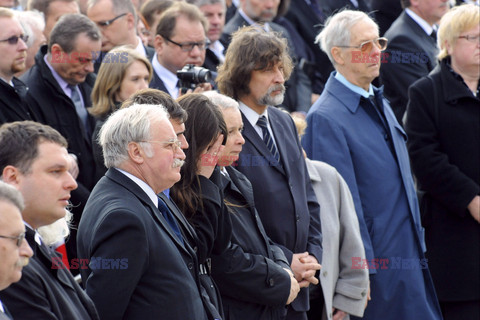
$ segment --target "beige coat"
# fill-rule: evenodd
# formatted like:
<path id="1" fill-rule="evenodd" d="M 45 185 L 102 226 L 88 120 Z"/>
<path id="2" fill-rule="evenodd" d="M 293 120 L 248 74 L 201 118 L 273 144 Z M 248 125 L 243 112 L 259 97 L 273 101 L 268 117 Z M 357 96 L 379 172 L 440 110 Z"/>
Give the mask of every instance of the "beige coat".
<path id="1" fill-rule="evenodd" d="M 307 167 L 315 194 L 321 207 L 321 219 L 323 242 L 322 268 L 319 276 L 325 301 L 324 319 L 332 319 L 332 307 L 359 317 L 363 315 L 368 289 L 368 269 L 352 269 L 352 258 L 358 258 L 365 259 L 364 247 L 361 239 L 358 221 L 351 194 L 346 183 L 335 168 L 323 162 L 306 159 Z"/>

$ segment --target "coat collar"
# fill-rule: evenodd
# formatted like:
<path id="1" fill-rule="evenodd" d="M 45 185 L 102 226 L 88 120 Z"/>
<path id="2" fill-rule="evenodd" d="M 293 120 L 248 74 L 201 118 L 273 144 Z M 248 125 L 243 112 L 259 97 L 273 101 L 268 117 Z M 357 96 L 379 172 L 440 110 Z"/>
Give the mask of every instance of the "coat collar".
<path id="1" fill-rule="evenodd" d="M 306 165 L 307 167 L 307 171 L 309 175 L 311 181 L 319 182 L 323 181 L 322 180 L 320 173 L 317 169 L 313 163 L 313 160 L 309 159 L 310 158 L 305 158 Z"/>
<path id="2" fill-rule="evenodd" d="M 440 77 L 440 83 L 442 90 L 443 99 L 450 104 L 457 104 L 458 100 L 466 98 L 466 99 L 470 99 L 475 98 L 465 84 L 460 81 L 454 76 L 450 70 L 450 68 L 447 64 L 447 59 L 443 59 L 436 67 L 431 74 L 433 77 L 438 76 Z"/>

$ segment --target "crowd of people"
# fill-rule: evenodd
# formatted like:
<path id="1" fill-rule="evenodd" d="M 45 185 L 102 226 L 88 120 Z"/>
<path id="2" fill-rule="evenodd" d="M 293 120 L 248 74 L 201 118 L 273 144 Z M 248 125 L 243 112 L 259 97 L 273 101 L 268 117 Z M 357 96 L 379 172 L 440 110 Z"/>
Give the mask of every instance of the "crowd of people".
<path id="1" fill-rule="evenodd" d="M 480 6 L 478 1 L 428 0 L 186 0 L 0 0 L 0 320 L 22 319 L 182 319 L 205 320 L 480 319 L 480 55 Z"/>

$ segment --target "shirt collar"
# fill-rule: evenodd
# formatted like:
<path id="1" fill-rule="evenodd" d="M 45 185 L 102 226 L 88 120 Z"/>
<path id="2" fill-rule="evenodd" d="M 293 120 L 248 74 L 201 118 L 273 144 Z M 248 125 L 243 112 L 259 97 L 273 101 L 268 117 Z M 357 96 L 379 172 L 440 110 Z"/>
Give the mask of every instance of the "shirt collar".
<path id="1" fill-rule="evenodd" d="M 349 89 L 354 92 L 366 98 L 369 98 L 369 96 L 374 95 L 373 87 L 370 83 L 369 87 L 369 91 L 368 92 L 366 91 L 362 88 L 349 82 L 344 76 L 337 71 L 335 75 L 335 78 Z"/>
<path id="2" fill-rule="evenodd" d="M 68 87 L 68 83 L 56 72 L 48 60 L 48 53 L 44 56 L 44 60 L 46 64 L 52 73 L 53 76 L 55 80 L 56 80 L 60 87 L 66 95 L 70 97 L 71 95 L 71 91 Z M 68 88 L 68 93 L 67 91 Z"/>
<path id="3" fill-rule="evenodd" d="M 140 37 L 137 36 L 137 43 L 138 43 L 135 49 L 138 52 L 142 55 L 146 57 L 147 57 L 147 55 L 146 50 Z"/>
<path id="4" fill-rule="evenodd" d="M 116 169 L 123 174 L 129 178 L 139 186 L 147 195 L 155 206 L 158 208 L 158 198 L 156 194 L 152 188 L 145 182 L 132 174 L 121 169 L 117 168 L 114 169 Z"/>
<path id="5" fill-rule="evenodd" d="M 5 313 L 5 310 L 3 306 L 1 299 L 0 301 L 0 312 Z"/>
<path id="6" fill-rule="evenodd" d="M 249 17 L 246 15 L 244 11 L 240 8 L 238 8 L 238 11 L 239 13 L 249 24 L 250 25 L 258 27 L 260 27 L 262 26 L 258 23 L 254 21 Z M 265 22 L 263 25 L 263 29 L 267 32 L 271 31 L 270 30 L 270 27 L 268 22 Z"/>
<path id="7" fill-rule="evenodd" d="M 225 58 L 224 53 L 225 48 L 222 43 L 218 40 L 217 40 L 210 45 L 209 48 L 217 57 L 221 62 L 224 62 Z"/>
<path id="8" fill-rule="evenodd" d="M 405 11 L 420 27 L 424 30 L 426 34 L 430 36 L 433 30 L 434 30 L 432 26 L 427 22 L 419 16 L 414 12 L 408 8 L 406 8 Z"/>
<path id="9" fill-rule="evenodd" d="M 154 70 L 161 79 L 163 82 L 170 95 L 175 99 L 177 98 L 179 94 L 177 85 L 178 83 L 178 78 L 176 74 L 174 74 L 169 70 L 159 63 L 157 54 L 156 52 L 152 60 L 152 66 Z"/>
<path id="10" fill-rule="evenodd" d="M 269 123 L 268 118 L 268 106 L 263 113 L 259 115 L 258 113 L 243 103 L 244 102 L 239 101 L 239 107 L 241 111 L 245 116 L 252 126 L 255 127 L 257 124 L 258 120 L 261 116 L 265 116 L 267 120 L 267 124 Z"/>

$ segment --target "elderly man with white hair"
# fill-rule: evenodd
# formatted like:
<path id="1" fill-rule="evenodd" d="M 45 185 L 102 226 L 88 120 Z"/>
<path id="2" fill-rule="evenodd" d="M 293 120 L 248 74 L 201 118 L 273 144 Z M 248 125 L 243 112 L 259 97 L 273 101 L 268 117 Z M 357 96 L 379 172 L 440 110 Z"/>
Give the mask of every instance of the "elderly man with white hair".
<path id="1" fill-rule="evenodd" d="M 202 301 L 198 280 L 199 270 L 196 254 L 180 230 L 175 212 L 179 210 L 172 203 L 164 201 L 164 195 L 156 196 L 180 180 L 180 169 L 185 158 L 181 145 L 164 108 L 158 105 L 135 104 L 112 114 L 102 127 L 99 137 L 108 171 L 93 189 L 85 208 L 78 230 L 78 257 L 90 260 L 88 269 L 81 270 L 82 279 L 88 295 L 92 298 L 102 319 L 181 319 L 204 320 L 208 317 Z"/>
<path id="2" fill-rule="evenodd" d="M 442 318 L 425 256 L 424 231 L 421 224 L 418 204 L 405 143 L 407 137 L 383 95 L 383 88 L 376 88 L 371 83 L 379 74 L 381 62 L 381 52 L 386 49 L 387 39 L 379 37 L 378 25 L 363 12 L 345 10 L 331 17 L 317 39 L 336 69 L 331 75 L 322 94 L 307 115 L 308 126 L 302 142 L 309 158 L 326 162 L 336 168 L 346 181 L 352 194 L 367 258 L 352 257 L 352 268 L 365 268 L 370 270 L 371 300 L 364 314 L 364 319 L 438 319 Z M 350 291 L 352 298 L 361 293 Z"/>

